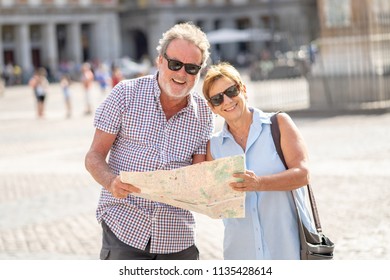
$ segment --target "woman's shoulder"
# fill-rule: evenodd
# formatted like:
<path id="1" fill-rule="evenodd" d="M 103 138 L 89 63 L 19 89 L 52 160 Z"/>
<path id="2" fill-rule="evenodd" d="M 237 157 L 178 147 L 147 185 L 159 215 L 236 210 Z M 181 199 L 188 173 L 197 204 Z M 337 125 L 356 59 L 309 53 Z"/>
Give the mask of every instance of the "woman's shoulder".
<path id="1" fill-rule="evenodd" d="M 276 114 L 276 116 L 279 126 L 291 125 L 293 121 L 292 120 L 288 113 L 284 112 L 275 112 L 277 113 L 272 113 L 271 117 Z"/>
<path id="2" fill-rule="evenodd" d="M 272 112 L 266 112 L 261 110 L 257 108 L 250 107 L 250 109 L 253 113 L 253 120 L 256 122 L 268 124 L 271 124 L 271 117 L 276 113 Z"/>

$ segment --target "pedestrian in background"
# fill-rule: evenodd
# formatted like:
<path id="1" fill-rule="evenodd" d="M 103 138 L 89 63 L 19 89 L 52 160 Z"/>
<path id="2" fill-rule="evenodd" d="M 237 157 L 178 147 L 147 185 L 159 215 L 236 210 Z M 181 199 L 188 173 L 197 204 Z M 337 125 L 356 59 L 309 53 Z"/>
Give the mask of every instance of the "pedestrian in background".
<path id="1" fill-rule="evenodd" d="M 157 73 L 121 82 L 114 87 L 107 98 L 96 111 L 95 120 L 95 135 L 85 159 L 86 168 L 102 187 L 97 212 L 97 218 L 103 228 L 103 241 L 100 259 L 199 259 L 199 253 L 195 243 L 195 219 L 190 211 L 139 197 L 132 194 L 140 192 L 135 181 L 134 185 L 122 183 L 119 176 L 120 171 L 131 171 L 136 172 L 175 169 L 204 161 L 206 157 L 206 144 L 213 132 L 213 116 L 204 99 L 193 90 L 200 77 L 200 71 L 209 57 L 209 43 L 205 34 L 195 24 L 183 23 L 174 26 L 162 35 L 158 45 Z M 105 160 L 109 154 L 108 164 Z"/>
<path id="2" fill-rule="evenodd" d="M 111 77 L 110 79 L 109 69 L 106 64 L 102 63 L 99 63 L 95 71 L 95 79 L 98 83 L 102 94 L 104 97 L 107 93 L 107 91 L 109 88 Z"/>
<path id="3" fill-rule="evenodd" d="M 115 66 L 112 67 L 111 84 L 112 88 L 114 88 L 118 83 L 124 79 L 124 77 L 119 67 Z"/>
<path id="4" fill-rule="evenodd" d="M 68 74 L 63 74 L 60 80 L 60 86 L 61 86 L 64 98 L 65 105 L 66 111 L 66 118 L 70 118 L 72 113 L 71 98 L 70 94 L 70 90 L 71 80 Z"/>
<path id="5" fill-rule="evenodd" d="M 314 232 L 316 231 L 310 217 L 310 213 L 306 207 L 304 189 L 309 180 L 308 157 L 305 142 L 298 129 L 287 114 L 281 113 L 277 115 L 281 136 L 281 146 L 288 167 L 287 171 L 276 150 L 271 133 L 271 114 L 265 113 L 259 109 L 248 106 L 246 88 L 237 70 L 228 63 L 220 63 L 209 68 L 204 79 L 203 93 L 212 111 L 225 119 L 224 127 L 212 137 L 207 147 L 207 160 L 211 160 L 245 153 L 246 172 L 233 175 L 243 181 L 230 184 L 233 189 L 240 192 L 246 192 L 245 211 L 245 218 L 238 218 L 224 219 L 224 234 L 223 251 L 224 259 L 269 259 L 273 260 L 286 259 L 300 260 L 300 242 L 295 204 L 290 190 L 297 190 L 297 202 L 301 217 L 305 225 Z"/>
<path id="6" fill-rule="evenodd" d="M 45 68 L 41 67 L 35 70 L 33 75 L 30 79 L 29 81 L 29 85 L 33 90 L 34 95 L 36 100 L 37 108 L 37 116 L 38 118 L 42 118 L 44 117 L 45 107 L 45 102 L 47 94 L 49 83 L 47 79 L 47 72 Z"/>
<path id="7" fill-rule="evenodd" d="M 92 106 L 91 97 L 94 79 L 94 73 L 92 72 L 91 65 L 87 62 L 82 64 L 81 73 L 81 83 L 82 81 L 85 97 L 85 115 L 88 115 L 92 113 Z"/>
<path id="8" fill-rule="evenodd" d="M 22 84 L 22 69 L 19 65 L 15 64 L 13 68 L 14 83 L 15 85 L 19 85 Z"/>

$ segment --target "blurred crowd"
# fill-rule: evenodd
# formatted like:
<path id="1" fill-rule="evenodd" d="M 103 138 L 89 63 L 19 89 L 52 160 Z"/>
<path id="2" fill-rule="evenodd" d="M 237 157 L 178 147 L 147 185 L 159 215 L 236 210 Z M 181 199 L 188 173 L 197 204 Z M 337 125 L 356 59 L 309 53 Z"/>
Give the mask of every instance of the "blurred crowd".
<path id="1" fill-rule="evenodd" d="M 50 67 L 44 65 L 37 67 L 28 73 L 24 72 L 22 68 L 17 64 L 10 62 L 3 66 L 0 65 L 0 82 L 4 87 L 23 84 L 27 84 L 38 68 L 45 68 L 47 73 L 47 78 L 49 82 L 60 82 L 63 76 L 66 75 L 73 81 L 81 81 L 84 66 L 88 64 L 96 79 L 103 88 L 107 89 L 110 85 L 114 85 L 122 79 L 127 79 L 151 73 L 154 69 L 152 61 L 146 56 L 139 61 L 136 61 L 128 57 L 119 58 L 108 62 L 102 62 L 98 60 L 90 61 L 79 64 L 69 60 L 64 60 L 59 62 L 58 69 L 50 69 Z"/>
<path id="2" fill-rule="evenodd" d="M 0 66 L 0 83 L 4 86 L 17 85 L 22 84 L 22 69 L 19 65 L 11 63 L 7 63 L 2 70 Z"/>
<path id="3" fill-rule="evenodd" d="M 12 86 L 26 84 L 32 89 L 36 105 L 37 118 L 43 118 L 45 114 L 45 102 L 50 83 L 59 83 L 63 93 L 67 118 L 70 118 L 72 114 L 71 89 L 72 82 L 81 82 L 84 93 L 85 107 L 84 112 L 85 116 L 91 114 L 93 110 L 91 102 L 91 92 L 95 81 L 98 85 L 103 96 L 122 80 L 154 73 L 154 66 L 150 59 L 145 56 L 139 63 L 127 57 L 124 57 L 108 63 L 104 63 L 99 61 L 87 62 L 78 65 L 70 61 L 62 61 L 56 71 L 52 71 L 47 67 L 37 67 L 32 74 L 28 75 L 22 73 L 22 69 L 19 65 L 11 63 L 7 63 L 2 70 L 0 66 L 0 97 L 3 95 L 7 87 Z"/>

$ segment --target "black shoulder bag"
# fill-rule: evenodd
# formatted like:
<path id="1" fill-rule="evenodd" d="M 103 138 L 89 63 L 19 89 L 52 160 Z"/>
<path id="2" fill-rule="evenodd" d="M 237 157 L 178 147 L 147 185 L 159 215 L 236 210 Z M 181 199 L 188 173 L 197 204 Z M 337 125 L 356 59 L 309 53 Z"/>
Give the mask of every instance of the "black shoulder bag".
<path id="1" fill-rule="evenodd" d="M 317 232 L 313 233 L 308 230 L 303 223 L 301 219 L 297 205 L 295 191 L 291 191 L 297 214 L 298 225 L 300 240 L 301 260 L 333 260 L 334 244 L 329 238 L 325 236 L 322 230 L 319 217 L 314 195 L 311 187 L 309 183 L 307 186 L 307 192 L 309 196 L 310 204 L 315 225 Z M 281 147 L 280 140 L 280 132 L 277 117 L 278 112 L 271 117 L 271 131 L 274 143 L 279 156 L 283 163 L 286 169 L 289 169 L 285 161 Z"/>

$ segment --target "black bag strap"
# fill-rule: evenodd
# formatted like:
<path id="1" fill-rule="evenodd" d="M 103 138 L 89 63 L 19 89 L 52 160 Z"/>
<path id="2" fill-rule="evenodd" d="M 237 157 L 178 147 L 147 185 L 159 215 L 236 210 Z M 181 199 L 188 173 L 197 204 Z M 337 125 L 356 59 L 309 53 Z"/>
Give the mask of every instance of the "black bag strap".
<path id="1" fill-rule="evenodd" d="M 280 110 L 273 115 L 271 117 L 271 132 L 276 149 L 278 154 L 286 169 L 288 169 L 281 147 L 280 138 L 281 140 L 281 135 L 277 118 L 277 115 L 282 112 Z M 307 184 L 307 189 L 311 206 L 312 213 L 315 225 L 318 233 L 322 233 L 322 229 L 317 208 L 316 203 L 314 196 L 314 194 L 310 185 L 311 184 Z M 295 195 L 293 191 L 290 192 L 292 193 L 294 200 L 294 204 L 296 204 L 295 197 Z M 297 210 L 297 214 L 299 218 L 299 215 L 298 208 L 296 207 Z"/>

